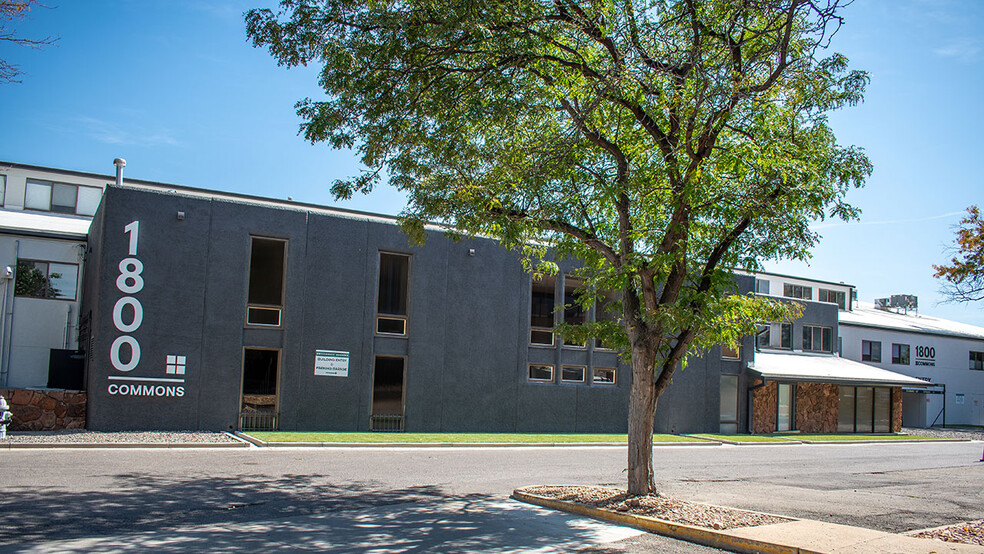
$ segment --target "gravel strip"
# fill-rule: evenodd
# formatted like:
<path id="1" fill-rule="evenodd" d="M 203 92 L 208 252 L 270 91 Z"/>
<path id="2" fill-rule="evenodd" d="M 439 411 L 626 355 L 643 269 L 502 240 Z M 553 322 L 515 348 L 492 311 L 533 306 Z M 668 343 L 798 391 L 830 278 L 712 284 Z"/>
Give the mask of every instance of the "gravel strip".
<path id="1" fill-rule="evenodd" d="M 943 528 L 920 532 L 913 535 L 917 537 L 924 538 L 936 539 L 944 541 L 984 546 L 984 519 L 958 524 Z"/>
<path id="2" fill-rule="evenodd" d="M 936 427 L 932 428 L 903 428 L 902 433 L 911 435 L 924 436 L 943 438 L 959 439 L 984 440 L 984 429 L 971 427 Z"/>
<path id="3" fill-rule="evenodd" d="M 64 431 L 34 432 L 8 432 L 6 439 L 0 440 L 0 445 L 15 444 L 42 444 L 47 445 L 70 444 L 214 444 L 238 443 L 239 442 L 224 433 L 214 432 L 186 431 L 107 432 L 101 432 L 82 430 L 66 430 Z"/>
<path id="4" fill-rule="evenodd" d="M 707 505 L 668 498 L 659 495 L 629 496 L 624 490 L 594 487 L 572 486 L 540 486 L 524 488 L 524 492 L 557 500 L 572 502 L 603 509 L 652 517 L 667 521 L 718 530 L 765 525 L 792 521 L 791 519 L 730 508 Z"/>

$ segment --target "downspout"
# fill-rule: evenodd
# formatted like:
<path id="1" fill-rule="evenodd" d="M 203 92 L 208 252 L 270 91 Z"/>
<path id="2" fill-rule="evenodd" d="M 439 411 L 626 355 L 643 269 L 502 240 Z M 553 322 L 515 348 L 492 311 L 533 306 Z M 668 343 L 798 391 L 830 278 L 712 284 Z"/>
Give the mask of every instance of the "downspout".
<path id="1" fill-rule="evenodd" d="M 10 337 L 12 336 L 13 324 L 14 303 L 12 299 L 9 303 L 7 300 L 9 285 L 7 284 L 10 279 L 4 271 L 4 283 L 3 310 L 0 314 L 0 334 L 2 334 L 0 342 L 0 385 L 7 387 L 9 376 Z M 19 253 L 20 239 L 14 240 L 14 259 L 16 268 L 16 262 L 19 257 Z"/>

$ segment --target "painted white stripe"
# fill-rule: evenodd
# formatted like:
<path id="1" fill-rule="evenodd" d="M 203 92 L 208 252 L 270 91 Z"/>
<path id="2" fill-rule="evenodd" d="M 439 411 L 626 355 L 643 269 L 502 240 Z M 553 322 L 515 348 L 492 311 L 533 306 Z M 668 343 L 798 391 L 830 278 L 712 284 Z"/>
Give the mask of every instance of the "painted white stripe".
<path id="1" fill-rule="evenodd" d="M 135 377 L 115 376 L 110 376 L 106 378 L 109 380 L 131 381 L 140 382 L 157 382 L 180 383 L 184 383 L 185 379 L 163 378 Z"/>

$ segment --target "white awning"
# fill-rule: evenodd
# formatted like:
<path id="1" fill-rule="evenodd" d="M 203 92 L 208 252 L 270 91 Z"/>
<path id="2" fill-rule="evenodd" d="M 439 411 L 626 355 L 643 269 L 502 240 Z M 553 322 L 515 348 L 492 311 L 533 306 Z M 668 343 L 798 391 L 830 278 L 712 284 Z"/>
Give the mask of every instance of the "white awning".
<path id="1" fill-rule="evenodd" d="M 799 382 L 821 382 L 850 385 L 925 387 L 932 386 L 930 382 L 865 364 L 845 359 L 838 356 L 797 352 L 768 352 L 755 352 L 754 361 L 748 364 L 748 368 L 766 380 L 785 380 Z"/>

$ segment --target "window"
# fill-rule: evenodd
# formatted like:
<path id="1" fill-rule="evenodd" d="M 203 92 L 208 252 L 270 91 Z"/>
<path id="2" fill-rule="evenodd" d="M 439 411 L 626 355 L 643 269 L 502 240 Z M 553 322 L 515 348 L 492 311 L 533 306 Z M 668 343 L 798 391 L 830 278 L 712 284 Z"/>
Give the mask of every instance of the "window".
<path id="1" fill-rule="evenodd" d="M 554 345 L 553 329 L 554 325 L 554 307 L 556 278 L 549 276 L 544 276 L 543 278 L 532 282 L 531 303 L 531 320 L 530 343 L 536 345 Z"/>
<path id="2" fill-rule="evenodd" d="M 386 253 L 380 253 L 379 262 L 378 294 L 377 309 L 377 323 L 376 332 L 380 334 L 407 335 L 407 328 L 409 285 L 409 273 L 410 257 L 405 255 Z"/>
<path id="3" fill-rule="evenodd" d="M 568 325 L 583 325 L 586 321 L 586 314 L 582 306 L 579 302 L 577 292 L 583 283 L 579 280 L 571 277 L 565 277 L 564 284 L 564 322 Z M 564 345 L 584 347 L 585 343 L 579 343 L 565 339 Z"/>
<path id="4" fill-rule="evenodd" d="M 89 216 L 94 215 L 102 194 L 102 188 L 29 179 L 26 182 L 24 208 L 28 209 Z"/>
<path id="5" fill-rule="evenodd" d="M 15 295 L 23 297 L 68 300 L 75 300 L 77 295 L 78 275 L 78 265 L 52 262 L 29 260 L 17 260 L 15 283 Z"/>
<path id="6" fill-rule="evenodd" d="M 832 328 L 808 325 L 803 326 L 803 351 L 832 352 Z"/>
<path id="7" fill-rule="evenodd" d="M 793 329 L 791 323 L 780 323 L 780 342 L 779 347 L 785 349 L 792 349 L 792 337 Z"/>
<path id="8" fill-rule="evenodd" d="M 251 237 L 247 305 L 247 325 L 280 326 L 282 322 L 282 313 L 284 293 L 286 240 L 257 237 Z"/>
<path id="9" fill-rule="evenodd" d="M 6 175 L 0 175 L 0 206 L 4 206 L 5 196 Z"/>
<path id="10" fill-rule="evenodd" d="M 794 427 L 794 397 L 795 389 L 793 384 L 783 383 L 779 383 L 777 389 L 777 431 L 791 431 Z"/>
<path id="11" fill-rule="evenodd" d="M 574 366 L 562 365 L 561 382 L 581 383 L 585 383 L 585 368 L 581 366 Z"/>
<path id="12" fill-rule="evenodd" d="M 892 364 L 908 365 L 910 362 L 910 345 L 906 344 L 898 344 L 892 343 Z"/>
<path id="13" fill-rule="evenodd" d="M 862 356 L 862 361 L 877 362 L 881 362 L 881 343 L 877 341 L 870 341 L 862 340 L 861 348 Z"/>
<path id="14" fill-rule="evenodd" d="M 839 336 L 837 339 L 837 344 L 838 356 L 844 357 L 843 356 L 843 338 Z"/>
<path id="15" fill-rule="evenodd" d="M 740 359 L 740 346 L 736 347 L 731 346 L 726 344 L 722 344 L 721 349 L 721 355 L 722 359 L 736 360 Z"/>
<path id="16" fill-rule="evenodd" d="M 969 369 L 974 370 L 984 370 L 984 352 L 969 351 Z"/>
<path id="17" fill-rule="evenodd" d="M 770 281 L 763 279 L 755 279 L 755 292 L 759 294 L 763 294 L 767 295 L 770 294 Z"/>
<path id="18" fill-rule="evenodd" d="M 594 319 L 596 322 L 621 321 L 620 316 L 622 306 L 620 301 L 614 293 L 610 292 L 603 292 L 600 297 L 596 302 L 594 308 Z M 605 345 L 601 339 L 595 339 L 595 349 L 611 349 Z"/>
<path id="19" fill-rule="evenodd" d="M 786 297 L 810 300 L 812 299 L 812 287 L 797 285 L 786 283 L 784 286 L 784 290 L 783 295 Z"/>
<path id="20" fill-rule="evenodd" d="M 614 368 L 605 368 L 595 367 L 593 370 L 593 376 L 592 381 L 594 384 L 613 385 L 615 384 L 616 376 L 616 372 Z"/>
<path id="21" fill-rule="evenodd" d="M 760 325 L 756 338 L 756 343 L 759 348 L 773 348 L 792 349 L 792 339 L 793 327 L 791 323 L 770 323 Z"/>
<path id="22" fill-rule="evenodd" d="M 528 381 L 547 382 L 553 382 L 553 374 L 554 368 L 552 365 L 534 364 L 530 364 L 528 370 Z"/>
<path id="23" fill-rule="evenodd" d="M 840 386 L 838 402 L 838 432 L 853 432 L 864 433 L 868 432 L 885 433 L 890 432 L 891 426 L 891 389 L 887 387 L 862 387 Z"/>
<path id="24" fill-rule="evenodd" d="M 736 434 L 738 431 L 738 409 L 739 379 L 737 375 L 721 375 L 720 380 L 720 411 L 719 432 L 726 434 Z"/>
<path id="25" fill-rule="evenodd" d="M 843 310 L 846 309 L 846 292 L 820 288 L 818 291 L 819 301 L 833 303 L 838 305 L 839 309 Z"/>

